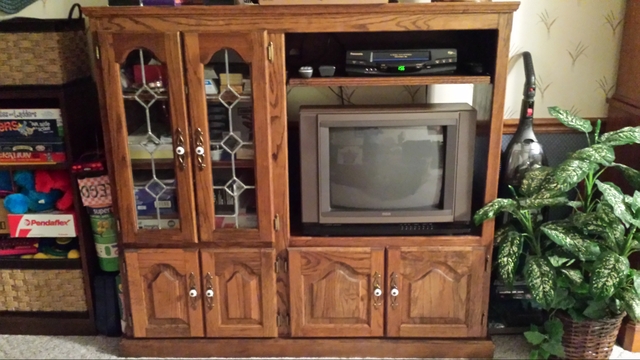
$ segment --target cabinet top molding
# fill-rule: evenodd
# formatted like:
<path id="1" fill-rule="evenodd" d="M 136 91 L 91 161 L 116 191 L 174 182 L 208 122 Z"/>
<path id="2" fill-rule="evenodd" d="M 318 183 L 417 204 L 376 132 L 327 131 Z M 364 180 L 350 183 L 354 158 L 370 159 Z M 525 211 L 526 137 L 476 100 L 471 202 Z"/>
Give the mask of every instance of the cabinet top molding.
<path id="1" fill-rule="evenodd" d="M 205 30 L 244 31 L 260 29 L 287 32 L 307 32 L 340 31 L 346 32 L 369 31 L 453 30 L 458 29 L 499 29 L 498 17 L 502 14 L 511 14 L 519 8 L 520 2 L 442 2 L 440 3 L 394 4 L 331 5 L 249 6 L 183 6 L 177 7 L 155 6 L 142 7 L 137 6 L 97 7 L 83 8 L 83 13 L 94 20 L 90 23 L 92 30 L 115 31 L 201 31 Z"/>

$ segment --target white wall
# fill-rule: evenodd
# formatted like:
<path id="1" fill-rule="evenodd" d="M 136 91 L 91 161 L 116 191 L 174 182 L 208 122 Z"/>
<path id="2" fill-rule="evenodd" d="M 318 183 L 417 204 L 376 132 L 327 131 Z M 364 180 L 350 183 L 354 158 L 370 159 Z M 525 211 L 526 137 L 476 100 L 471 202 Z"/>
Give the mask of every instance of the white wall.
<path id="1" fill-rule="evenodd" d="M 44 18 L 67 18 L 69 10 L 74 3 L 79 3 L 82 7 L 97 6 L 104 6 L 108 5 L 108 0 L 38 0 L 24 9 L 20 13 L 9 15 L 0 12 L 0 19 L 5 19 L 18 16 L 21 17 Z"/>

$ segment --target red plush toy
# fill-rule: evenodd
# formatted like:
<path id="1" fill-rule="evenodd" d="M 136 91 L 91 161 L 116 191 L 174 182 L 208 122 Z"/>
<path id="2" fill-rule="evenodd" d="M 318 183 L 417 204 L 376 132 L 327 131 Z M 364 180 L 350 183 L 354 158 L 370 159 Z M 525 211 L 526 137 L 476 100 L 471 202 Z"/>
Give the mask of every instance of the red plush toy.
<path id="1" fill-rule="evenodd" d="M 63 195 L 56 203 L 56 208 L 62 211 L 69 210 L 73 205 L 73 197 L 69 175 L 64 171 L 60 170 L 56 171 L 49 171 L 39 170 L 35 172 L 35 185 L 36 191 L 47 193 L 54 189 L 62 191 Z"/>

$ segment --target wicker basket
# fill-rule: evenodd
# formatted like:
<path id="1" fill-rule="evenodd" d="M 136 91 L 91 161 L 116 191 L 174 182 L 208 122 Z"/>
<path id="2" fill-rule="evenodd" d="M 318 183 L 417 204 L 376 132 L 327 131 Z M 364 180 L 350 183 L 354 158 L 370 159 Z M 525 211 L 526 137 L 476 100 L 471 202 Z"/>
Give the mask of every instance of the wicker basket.
<path id="1" fill-rule="evenodd" d="M 90 64 L 87 39 L 84 30 L 84 21 L 81 14 L 79 19 L 57 20 L 28 19 L 20 18 L 0 22 L 0 85 L 61 85 L 79 78 L 90 76 Z M 70 18 L 75 8 L 79 8 L 76 3 L 71 9 Z"/>
<path id="2" fill-rule="evenodd" d="M 624 314 L 614 318 L 601 320 L 594 320 L 578 322 L 573 320 L 568 314 L 561 313 L 557 316 L 563 324 L 564 332 L 562 343 L 565 351 L 566 359 L 609 359 L 616 341 L 616 339 Z"/>
<path id="3" fill-rule="evenodd" d="M 0 311 L 87 311 L 82 270 L 49 270 L 39 269 L 35 270 L 15 269 L 1 269 L 0 274 Z"/>

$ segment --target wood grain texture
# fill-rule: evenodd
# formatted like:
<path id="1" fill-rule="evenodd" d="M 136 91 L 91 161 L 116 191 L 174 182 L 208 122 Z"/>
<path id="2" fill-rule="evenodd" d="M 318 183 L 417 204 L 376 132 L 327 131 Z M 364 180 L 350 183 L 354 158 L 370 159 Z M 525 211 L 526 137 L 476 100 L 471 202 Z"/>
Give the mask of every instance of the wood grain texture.
<path id="1" fill-rule="evenodd" d="M 484 240 L 479 236 L 415 236 L 393 237 L 322 237 L 300 236 L 290 236 L 290 247 L 377 247 L 396 246 L 400 243 L 404 246 L 474 246 L 482 245 Z"/>
<path id="2" fill-rule="evenodd" d="M 389 248 L 387 254 L 387 313 L 386 324 L 387 336 L 398 337 L 480 337 L 483 329 L 482 318 L 482 302 L 476 301 L 475 295 L 482 292 L 484 278 L 484 248 L 456 247 L 430 247 L 404 248 Z M 391 293 L 392 287 L 396 287 L 400 294 L 394 299 Z"/>
<path id="3" fill-rule="evenodd" d="M 59 336 L 67 336 L 72 335 L 81 336 L 98 335 L 93 318 L 91 318 L 88 312 L 32 312 L 1 311 L 0 314 L 0 334 L 13 335 L 36 335 Z"/>
<path id="4" fill-rule="evenodd" d="M 180 218 L 180 229 L 156 231 L 152 230 L 138 230 L 137 225 L 136 204 L 133 192 L 133 179 L 131 161 L 128 148 L 127 118 L 125 113 L 120 82 L 120 62 L 135 48 L 153 48 L 154 54 L 158 52 L 160 58 L 164 59 L 169 81 L 168 91 L 170 98 L 170 114 L 172 131 L 179 129 L 186 133 L 187 121 L 180 43 L 177 33 L 134 34 L 126 33 L 98 33 L 99 43 L 102 50 L 101 64 L 102 70 L 103 95 L 106 99 L 103 106 L 103 115 L 107 116 L 101 120 L 106 124 L 105 133 L 108 133 L 111 169 L 115 181 L 113 185 L 117 199 L 118 215 L 121 220 L 121 236 L 123 242 L 144 243 L 196 243 L 195 216 L 195 209 L 193 197 L 193 183 L 191 179 L 191 168 L 188 150 L 185 155 L 187 163 L 185 169 L 181 169 L 175 164 L 175 169 L 177 184 L 178 210 Z M 189 139 L 185 136 L 185 148 L 189 149 Z"/>
<path id="5" fill-rule="evenodd" d="M 289 86 L 309 86 L 313 87 L 320 86 L 387 86 L 420 85 L 447 84 L 471 84 L 490 83 L 491 79 L 489 76 L 446 76 L 420 76 L 376 77 L 316 77 L 308 79 L 298 78 L 290 78 L 288 82 Z"/>
<path id="6" fill-rule="evenodd" d="M 202 301 L 200 287 L 200 273 L 197 250 L 166 250 L 152 249 L 146 250 L 125 251 L 125 257 L 133 322 L 133 333 L 135 337 L 193 337 L 204 336 Z M 199 293 L 193 301 L 188 294 L 192 287 Z"/>
<path id="7" fill-rule="evenodd" d="M 640 57 L 640 2 L 634 1 L 629 1 L 626 5 L 625 16 L 620 53 L 620 57 L 618 71 L 618 75 L 614 97 L 635 107 L 640 108 L 640 92 L 637 85 L 640 84 L 640 69 L 638 66 L 638 61 Z"/>
<path id="8" fill-rule="evenodd" d="M 269 120 L 271 128 L 271 148 L 272 178 L 278 180 L 273 182 L 272 194 L 273 212 L 279 216 L 280 228 L 275 234 L 275 248 L 277 256 L 281 259 L 287 259 L 286 249 L 289 245 L 290 214 L 289 209 L 289 192 L 287 114 L 286 104 L 287 92 L 284 80 L 286 76 L 285 63 L 285 35 L 281 33 L 268 33 L 268 43 L 273 43 L 273 60 L 268 67 L 268 77 L 269 81 L 268 88 L 268 101 Z M 278 313 L 284 315 L 289 313 L 289 278 L 287 272 L 282 271 L 277 274 L 277 285 Z M 290 336 L 290 325 L 283 321 L 278 329 L 279 337 Z"/>
<path id="9" fill-rule="evenodd" d="M 362 358 L 454 358 L 493 359 L 494 346 L 490 339 L 458 339 L 454 340 L 410 339 L 378 339 L 364 338 L 342 339 L 218 339 L 214 341 L 207 339 L 166 339 L 152 340 L 123 338 L 120 343 L 120 356 L 129 357 L 240 357 L 244 358 L 299 357 Z"/>
<path id="10" fill-rule="evenodd" d="M 384 275 L 384 250 L 368 248 L 303 248 L 305 249 L 289 249 L 289 259 L 291 322 L 291 331 L 293 337 L 362 337 L 383 335 L 383 305 L 375 306 L 373 299 L 373 286 L 374 274 Z"/>
<path id="11" fill-rule="evenodd" d="M 617 340 L 618 344 L 625 350 L 633 352 L 640 352 L 640 326 L 639 326 L 628 318 L 624 319 L 618 335 Z"/>
<path id="12" fill-rule="evenodd" d="M 214 295 L 211 307 L 205 298 L 204 306 L 207 337 L 277 337 L 276 314 L 277 310 L 276 299 L 276 282 L 274 269 L 275 253 L 274 249 L 234 249 L 232 250 L 201 250 L 203 291 L 208 289 L 207 275 L 212 277 L 211 284 Z"/>

